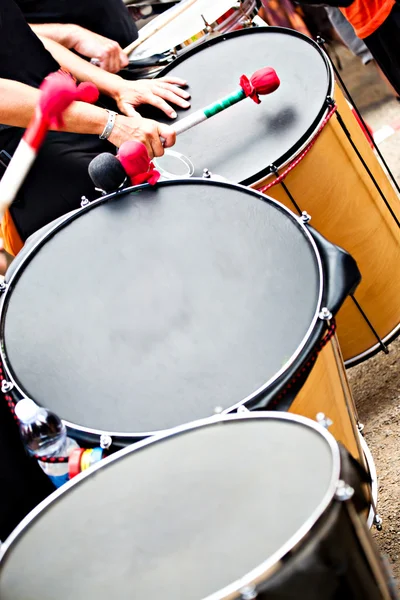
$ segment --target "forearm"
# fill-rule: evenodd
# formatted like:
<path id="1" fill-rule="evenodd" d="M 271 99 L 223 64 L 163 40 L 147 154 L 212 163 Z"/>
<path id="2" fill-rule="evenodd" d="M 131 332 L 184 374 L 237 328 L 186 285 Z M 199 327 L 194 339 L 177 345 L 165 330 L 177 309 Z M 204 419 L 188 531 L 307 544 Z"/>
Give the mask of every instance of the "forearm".
<path id="1" fill-rule="evenodd" d="M 58 43 L 46 37 L 40 37 L 42 42 L 58 63 L 62 67 L 69 72 L 80 81 L 88 81 L 94 83 L 101 93 L 116 99 L 118 95 L 118 90 L 123 81 L 121 77 L 107 72 L 91 64 L 70 51 Z"/>
<path id="2" fill-rule="evenodd" d="M 72 24 L 50 23 L 46 23 L 42 24 L 30 24 L 31 28 L 37 36 L 49 38 L 67 48 L 73 48 L 75 44 L 76 31 L 80 27 Z"/>
<path id="3" fill-rule="evenodd" d="M 0 121 L 2 124 L 25 128 L 29 125 L 39 98 L 40 92 L 39 90 L 15 81 L 0 79 Z M 64 113 L 64 127 L 60 130 L 70 132 L 86 134 L 101 134 L 107 121 L 108 113 L 102 108 L 81 102 L 74 102 Z"/>

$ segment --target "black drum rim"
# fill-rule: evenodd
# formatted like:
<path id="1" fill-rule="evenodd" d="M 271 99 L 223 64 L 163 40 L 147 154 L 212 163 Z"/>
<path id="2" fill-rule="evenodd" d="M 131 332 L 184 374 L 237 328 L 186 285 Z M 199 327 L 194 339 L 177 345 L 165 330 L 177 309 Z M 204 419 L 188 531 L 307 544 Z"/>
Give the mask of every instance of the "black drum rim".
<path id="1" fill-rule="evenodd" d="M 329 58 L 325 52 L 314 40 L 299 32 L 288 28 L 276 26 L 267 26 L 265 27 L 255 27 L 247 29 L 230 32 L 205 41 L 186 51 L 172 62 L 154 75 L 154 79 L 160 78 L 166 75 L 177 65 L 189 58 L 194 54 L 204 49 L 233 38 L 249 35 L 272 33 L 279 33 L 299 38 L 313 47 L 320 55 L 325 64 L 327 71 L 329 86 L 327 92 L 327 98 L 333 98 L 335 86 L 335 82 L 333 68 Z M 313 123 L 299 141 L 293 146 L 281 157 L 277 157 L 274 163 L 277 169 L 282 169 L 291 163 L 310 143 L 315 137 L 325 118 L 329 111 L 329 106 L 326 101 Z M 237 183 L 246 186 L 252 186 L 256 187 L 273 175 L 269 164 L 264 169 Z"/>
<path id="2" fill-rule="evenodd" d="M 332 471 L 329 486 L 322 500 L 314 512 L 290 539 L 275 553 L 240 579 L 208 596 L 202 600 L 222 600 L 228 597 L 241 596 L 241 590 L 252 589 L 272 574 L 274 566 L 278 564 L 287 554 L 300 544 L 328 509 L 334 499 L 340 480 L 340 471 L 341 465 L 340 454 L 337 442 L 331 433 L 315 421 L 299 415 L 288 413 L 269 411 L 263 412 L 250 412 L 225 415 L 218 415 L 195 421 L 170 429 L 125 448 L 95 464 L 91 467 L 89 472 L 82 472 L 61 487 L 43 501 L 26 516 L 0 547 L 0 569 L 3 569 L 6 562 L 19 538 L 49 507 L 76 486 L 80 484 L 103 468 L 107 468 L 115 461 L 123 458 L 129 454 L 143 449 L 152 444 L 204 427 L 221 426 L 225 423 L 242 421 L 271 419 L 287 421 L 308 427 L 321 435 L 327 443 L 331 452 L 332 462 Z"/>
<path id="3" fill-rule="evenodd" d="M 324 328 L 324 323 L 320 317 L 320 312 L 323 307 L 325 284 L 324 270 L 320 254 L 313 238 L 301 217 L 296 215 L 288 208 L 274 199 L 244 185 L 218 180 L 207 180 L 200 178 L 169 180 L 158 183 L 156 189 L 168 186 L 201 184 L 234 189 L 239 189 L 247 194 L 256 198 L 267 204 L 271 204 L 288 216 L 302 231 L 313 251 L 318 271 L 319 284 L 318 297 L 313 318 L 301 342 L 288 361 L 268 380 L 264 384 L 241 400 L 222 410 L 223 414 L 227 414 L 248 403 L 255 398 L 259 397 L 274 385 L 284 373 L 300 359 L 302 353 L 315 332 L 318 326 Z M 66 216 L 61 222 L 57 221 L 53 228 L 36 240 L 7 282 L 6 288 L 0 300 L 0 361 L 2 365 L 5 378 L 11 387 L 11 394 L 17 391 L 18 399 L 30 397 L 18 379 L 18 377 L 8 359 L 5 341 L 5 324 L 8 306 L 13 288 L 13 283 L 18 280 L 22 273 L 41 247 L 60 230 L 83 214 L 101 205 L 113 200 L 117 200 L 122 195 L 138 192 L 153 188 L 148 184 L 136 185 L 101 197 L 80 208 Z M 98 439 L 104 435 L 109 436 L 116 441 L 120 440 L 123 445 L 137 441 L 143 438 L 152 437 L 162 434 L 165 429 L 148 431 L 126 432 L 98 429 L 80 425 L 61 416 L 63 422 L 71 431 L 90 439 Z M 40 399 L 34 399 L 38 404 Z"/>

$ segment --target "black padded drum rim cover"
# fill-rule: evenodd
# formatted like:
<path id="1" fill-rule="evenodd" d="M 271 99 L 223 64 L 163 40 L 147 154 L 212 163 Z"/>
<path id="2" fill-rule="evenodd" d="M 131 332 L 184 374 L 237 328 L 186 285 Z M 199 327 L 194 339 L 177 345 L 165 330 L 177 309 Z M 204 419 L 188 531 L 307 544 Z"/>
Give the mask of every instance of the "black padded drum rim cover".
<path id="1" fill-rule="evenodd" d="M 177 108 L 178 120 L 199 110 L 238 89 L 240 75 L 245 74 L 249 77 L 258 69 L 268 66 L 274 67 L 281 82 L 279 89 L 269 95 L 261 97 L 261 104 L 257 105 L 248 98 L 178 136 L 174 151 L 181 153 L 193 163 L 195 176 L 202 176 L 204 168 L 229 180 L 249 185 L 261 180 L 271 173 L 270 164 L 280 168 L 295 157 L 315 135 L 328 109 L 327 98 L 332 96 L 334 82 L 332 70 L 328 57 L 316 43 L 306 36 L 293 30 L 277 27 L 257 27 L 222 35 L 203 43 L 183 54 L 159 73 L 156 77 L 175 76 L 188 80 L 188 90 L 191 94 L 191 107 L 186 110 Z M 171 124 L 171 120 L 157 109 L 148 106 L 139 109 L 144 116 Z"/>
<path id="2" fill-rule="evenodd" d="M 57 413 L 64 421 L 82 431 L 138 437 L 213 415 L 216 406 L 226 410 L 251 398 L 260 396 L 298 357 L 314 329 L 321 306 L 323 279 L 320 257 L 311 236 L 299 218 L 277 202 L 247 188 L 225 183 L 193 179 L 136 188 L 99 200 L 66 219 L 38 242 L 13 273 L 1 307 L 1 356 L 9 378 L 20 392 Z"/>
<path id="3" fill-rule="evenodd" d="M 181 428 L 154 441 L 150 439 L 126 449 L 101 463 L 90 473 L 80 475 L 47 500 L 28 516 L 6 542 L 0 573 L 0 592 L 2 600 L 84 600 L 94 597 L 98 600 L 158 597 L 191 600 L 236 596 L 244 587 L 256 582 L 261 584 L 278 566 L 278 562 L 302 540 L 331 504 L 340 475 L 340 457 L 337 444 L 332 436 L 313 421 L 289 414 L 260 413 L 249 415 L 210 419 Z"/>

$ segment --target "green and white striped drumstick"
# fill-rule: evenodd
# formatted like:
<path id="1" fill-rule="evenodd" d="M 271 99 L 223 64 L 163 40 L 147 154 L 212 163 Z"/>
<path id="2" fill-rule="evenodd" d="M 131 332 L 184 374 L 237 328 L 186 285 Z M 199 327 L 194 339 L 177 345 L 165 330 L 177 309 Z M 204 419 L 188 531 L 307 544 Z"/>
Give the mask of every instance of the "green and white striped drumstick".
<path id="1" fill-rule="evenodd" d="M 258 104 L 260 102 L 259 95 L 266 95 L 275 91 L 280 86 L 280 81 L 274 69 L 269 67 L 266 67 L 255 72 L 249 79 L 243 74 L 240 79 L 240 89 L 209 105 L 180 120 L 172 126 L 176 133 L 178 135 L 201 123 L 248 97 Z"/>

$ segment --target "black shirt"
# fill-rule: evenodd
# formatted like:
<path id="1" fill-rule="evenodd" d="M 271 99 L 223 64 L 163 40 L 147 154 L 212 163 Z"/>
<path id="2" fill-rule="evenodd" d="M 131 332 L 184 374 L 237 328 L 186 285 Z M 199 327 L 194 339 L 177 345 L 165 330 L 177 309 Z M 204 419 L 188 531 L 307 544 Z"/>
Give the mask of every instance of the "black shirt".
<path id="1" fill-rule="evenodd" d="M 27 24 L 23 15 L 14 0 L 0 0 L 0 78 L 18 81 L 37 88 L 46 76 L 59 69 L 59 65 L 53 58 Z"/>
<path id="2" fill-rule="evenodd" d="M 73 23 L 116 41 L 124 48 L 137 38 L 138 34 L 136 26 L 128 10 L 122 0 L 16 0 L 29 23 Z"/>

